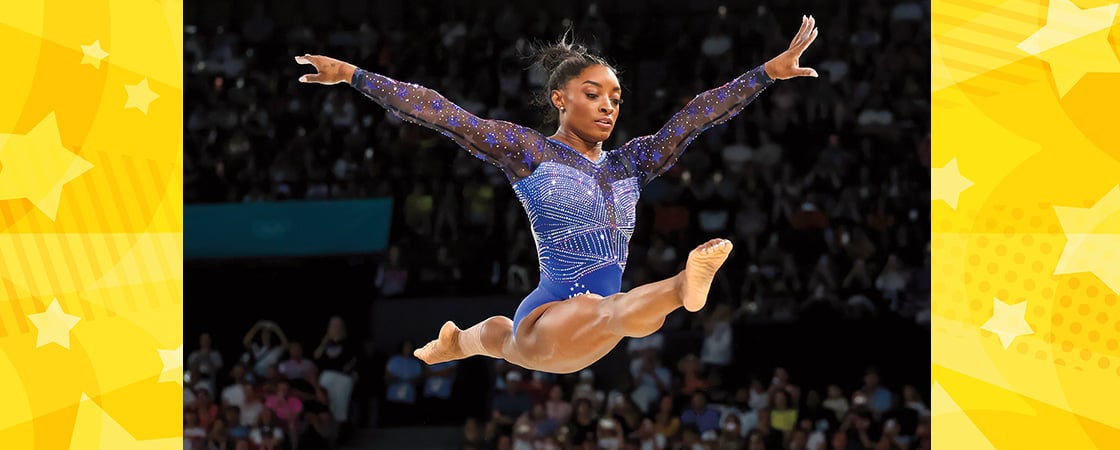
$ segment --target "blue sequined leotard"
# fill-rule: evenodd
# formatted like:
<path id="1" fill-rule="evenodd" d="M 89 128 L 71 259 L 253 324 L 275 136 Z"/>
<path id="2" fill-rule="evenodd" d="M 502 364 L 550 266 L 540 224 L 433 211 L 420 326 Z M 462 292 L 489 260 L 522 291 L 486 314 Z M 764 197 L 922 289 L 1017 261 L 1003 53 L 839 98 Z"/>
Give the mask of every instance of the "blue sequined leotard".
<path id="1" fill-rule="evenodd" d="M 360 69 L 356 70 L 351 81 L 353 87 L 402 119 L 431 128 L 450 138 L 473 155 L 498 167 L 505 173 L 528 215 L 536 244 L 541 276 L 539 286 L 521 302 L 514 317 L 514 336 L 521 320 L 540 305 L 586 293 L 607 296 L 619 292 L 628 252 L 628 243 L 634 229 L 636 208 L 640 190 L 644 185 L 670 168 L 690 142 L 705 130 L 732 118 L 773 82 L 760 65 L 719 87 L 697 95 L 655 134 L 634 138 L 617 149 L 601 152 L 599 160 L 593 161 L 574 149 L 535 130 L 505 121 L 482 119 L 454 104 L 434 90 Z"/>

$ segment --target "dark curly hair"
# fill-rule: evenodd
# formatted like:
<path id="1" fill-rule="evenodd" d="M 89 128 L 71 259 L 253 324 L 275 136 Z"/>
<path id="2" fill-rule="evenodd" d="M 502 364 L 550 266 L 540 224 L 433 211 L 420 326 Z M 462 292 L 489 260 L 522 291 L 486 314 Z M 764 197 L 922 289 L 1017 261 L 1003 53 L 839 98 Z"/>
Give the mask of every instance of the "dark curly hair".
<path id="1" fill-rule="evenodd" d="M 602 65 L 613 71 L 616 75 L 620 72 L 604 58 L 594 54 L 586 47 L 576 42 L 572 36 L 572 31 L 570 27 L 557 42 L 543 45 L 539 44 L 531 45 L 527 58 L 540 65 L 548 75 L 546 84 L 542 92 L 534 96 L 533 104 L 541 109 L 544 116 L 544 122 L 548 124 L 556 121 L 558 117 L 556 110 L 551 100 L 551 92 L 562 88 L 568 81 L 576 76 L 589 66 Z"/>

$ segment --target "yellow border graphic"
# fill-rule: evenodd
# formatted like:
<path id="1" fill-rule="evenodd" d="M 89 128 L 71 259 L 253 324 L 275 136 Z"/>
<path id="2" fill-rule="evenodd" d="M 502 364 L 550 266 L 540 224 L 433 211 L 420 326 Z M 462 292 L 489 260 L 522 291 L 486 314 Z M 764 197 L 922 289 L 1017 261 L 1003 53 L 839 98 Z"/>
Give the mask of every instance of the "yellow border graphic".
<path id="1" fill-rule="evenodd" d="M 931 27 L 932 141 L 932 384 L 934 447 L 941 449 L 1043 449 L 1120 448 L 1120 417 L 1115 406 L 1120 398 L 1120 306 L 1120 130 L 1115 109 L 1120 97 L 1116 2 L 1059 0 L 983 2 L 954 0 L 933 2 Z"/>
<path id="2" fill-rule="evenodd" d="M 182 2 L 177 0 L 108 0 L 87 2 L 5 2 L 0 8 L 0 40 L 5 46 L 5 68 L 0 75 L 0 247 L 0 447 L 7 449 L 112 449 L 179 448 L 182 444 Z"/>

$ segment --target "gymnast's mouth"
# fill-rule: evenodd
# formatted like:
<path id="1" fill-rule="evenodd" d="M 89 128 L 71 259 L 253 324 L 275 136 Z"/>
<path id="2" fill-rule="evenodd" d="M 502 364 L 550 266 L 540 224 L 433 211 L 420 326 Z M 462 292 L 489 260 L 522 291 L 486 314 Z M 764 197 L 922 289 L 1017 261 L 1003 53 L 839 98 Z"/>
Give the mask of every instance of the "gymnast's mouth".
<path id="1" fill-rule="evenodd" d="M 606 128 L 610 128 L 613 124 L 613 120 L 605 118 L 603 119 L 597 119 L 595 122 L 601 126 Z"/>

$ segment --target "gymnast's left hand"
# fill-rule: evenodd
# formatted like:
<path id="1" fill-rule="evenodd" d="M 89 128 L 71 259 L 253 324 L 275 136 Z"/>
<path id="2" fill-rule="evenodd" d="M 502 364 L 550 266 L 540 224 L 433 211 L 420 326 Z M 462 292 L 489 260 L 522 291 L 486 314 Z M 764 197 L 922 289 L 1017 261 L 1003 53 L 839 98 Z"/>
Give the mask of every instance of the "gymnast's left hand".
<path id="1" fill-rule="evenodd" d="M 332 85 L 342 82 L 350 82 L 356 69 L 354 65 L 332 58 L 326 56 L 305 54 L 305 55 L 295 57 L 295 61 L 300 64 L 309 64 L 314 66 L 317 72 L 312 74 L 304 74 L 298 80 L 303 83 L 316 83 L 328 85 Z"/>
<path id="2" fill-rule="evenodd" d="M 783 80 L 800 76 L 817 77 L 818 73 L 814 69 L 806 67 L 800 67 L 799 59 L 802 54 L 816 38 L 818 34 L 818 30 L 815 25 L 815 19 L 811 16 L 807 17 L 803 16 L 801 27 L 793 39 L 788 49 L 764 64 L 764 69 L 770 78 L 776 80 Z"/>

